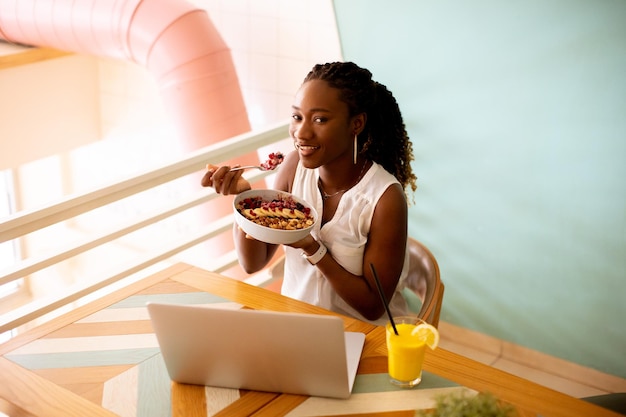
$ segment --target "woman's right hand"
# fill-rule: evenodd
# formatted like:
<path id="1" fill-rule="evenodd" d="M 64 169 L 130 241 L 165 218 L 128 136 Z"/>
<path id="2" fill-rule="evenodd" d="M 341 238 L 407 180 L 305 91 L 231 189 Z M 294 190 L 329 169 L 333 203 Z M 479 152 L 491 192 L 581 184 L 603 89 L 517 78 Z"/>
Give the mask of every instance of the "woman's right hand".
<path id="1" fill-rule="evenodd" d="M 219 167 L 214 165 L 208 164 L 207 167 L 207 171 L 200 182 L 203 187 L 213 187 L 217 193 L 224 195 L 237 194 L 251 189 L 251 185 L 242 175 L 244 170 L 230 171 L 231 167 L 227 166 L 223 166 Z"/>

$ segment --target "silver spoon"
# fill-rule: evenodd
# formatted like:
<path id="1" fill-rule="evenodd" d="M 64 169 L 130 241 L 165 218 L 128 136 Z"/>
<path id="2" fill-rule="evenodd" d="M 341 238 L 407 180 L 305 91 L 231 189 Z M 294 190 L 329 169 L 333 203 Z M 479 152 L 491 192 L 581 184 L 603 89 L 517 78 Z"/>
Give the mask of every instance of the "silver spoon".
<path id="1" fill-rule="evenodd" d="M 262 171 L 270 171 L 274 170 L 278 166 L 264 167 L 266 166 L 256 165 L 248 165 L 250 166 L 246 166 L 234 167 L 230 169 L 230 172 L 242 170 L 253 169 L 258 169 Z"/>
<path id="2" fill-rule="evenodd" d="M 268 160 L 262 164 L 258 165 L 251 165 L 231 168 L 230 172 L 241 170 L 252 169 L 258 169 L 262 171 L 270 171 L 274 170 L 283 162 L 284 158 L 283 154 L 279 152 L 272 152 L 269 156 Z"/>

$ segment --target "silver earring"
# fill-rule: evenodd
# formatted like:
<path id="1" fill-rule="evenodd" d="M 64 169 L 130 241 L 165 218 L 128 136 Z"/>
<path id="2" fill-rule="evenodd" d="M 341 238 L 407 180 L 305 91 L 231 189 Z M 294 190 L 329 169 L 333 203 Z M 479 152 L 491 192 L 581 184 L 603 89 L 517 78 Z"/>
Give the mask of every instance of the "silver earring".
<path id="1" fill-rule="evenodd" d="M 356 166 L 357 163 L 358 149 L 357 150 L 358 144 L 358 137 L 356 133 L 355 132 L 354 139 L 354 149 L 353 158 L 353 162 Z"/>

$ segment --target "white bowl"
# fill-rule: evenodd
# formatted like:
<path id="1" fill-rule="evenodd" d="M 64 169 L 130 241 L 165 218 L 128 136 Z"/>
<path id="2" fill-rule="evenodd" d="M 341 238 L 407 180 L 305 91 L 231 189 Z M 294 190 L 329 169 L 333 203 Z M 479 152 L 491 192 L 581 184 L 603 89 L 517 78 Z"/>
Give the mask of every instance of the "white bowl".
<path id="1" fill-rule="evenodd" d="M 319 219 L 317 212 L 309 203 L 287 192 L 267 189 L 254 189 L 239 193 L 233 202 L 234 216 L 236 222 L 244 232 L 256 239 L 267 243 L 278 244 L 290 244 L 302 239 L 308 235 L 315 226 Z M 263 201 L 271 201 L 275 199 L 284 199 L 289 198 L 302 205 L 309 208 L 314 221 L 312 225 L 306 228 L 294 230 L 289 230 L 275 229 L 258 224 L 248 219 L 242 214 L 237 209 L 239 202 L 247 198 L 253 197 L 261 197 Z"/>

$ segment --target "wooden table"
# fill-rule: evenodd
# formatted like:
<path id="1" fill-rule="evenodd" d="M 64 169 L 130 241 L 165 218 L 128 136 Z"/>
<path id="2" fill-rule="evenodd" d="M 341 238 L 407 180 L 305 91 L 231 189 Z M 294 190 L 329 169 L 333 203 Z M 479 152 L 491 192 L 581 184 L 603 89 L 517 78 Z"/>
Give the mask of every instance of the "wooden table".
<path id="1" fill-rule="evenodd" d="M 29 331 L 0 346 L 0 410 L 10 416 L 81 416 L 167 416 L 250 415 L 261 416 L 344 415 L 413 416 L 416 409 L 431 408 L 436 395 L 459 390 L 486 391 L 515 406 L 522 417 L 540 414 L 545 417 L 620 416 L 609 411 L 440 348 L 426 353 L 424 380 L 418 388 L 410 390 L 397 389 L 388 383 L 384 328 L 343 316 L 346 329 L 366 333 L 366 341 L 351 399 L 342 400 L 197 386 L 172 383 L 166 373 L 145 305 L 149 301 L 195 304 L 220 304 L 257 309 L 325 314 L 333 313 L 227 277 L 184 264 L 177 264 Z"/>

